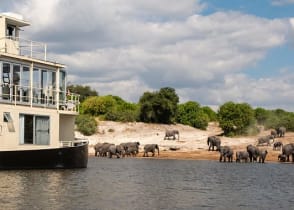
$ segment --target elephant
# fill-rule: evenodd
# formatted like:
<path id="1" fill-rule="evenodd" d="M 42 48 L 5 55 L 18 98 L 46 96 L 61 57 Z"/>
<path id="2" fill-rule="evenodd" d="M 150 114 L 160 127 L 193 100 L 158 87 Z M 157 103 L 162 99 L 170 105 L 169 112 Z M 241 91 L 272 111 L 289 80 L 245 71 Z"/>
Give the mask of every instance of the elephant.
<path id="1" fill-rule="evenodd" d="M 279 154 L 278 156 L 278 160 L 281 162 L 285 162 L 287 157 L 287 156 L 283 154 Z"/>
<path id="2" fill-rule="evenodd" d="M 219 151 L 220 153 L 220 157 L 219 161 L 222 162 L 222 158 L 224 162 L 226 162 L 226 158 L 228 158 L 228 162 L 233 162 L 233 150 L 228 146 L 221 146 Z"/>
<path id="3" fill-rule="evenodd" d="M 116 149 L 117 151 L 121 157 L 125 157 L 126 153 L 126 152 L 123 146 L 121 145 L 116 145 Z"/>
<path id="4" fill-rule="evenodd" d="M 99 156 L 102 157 L 106 157 L 109 150 L 109 147 L 114 144 L 107 143 L 103 143 L 101 147 L 100 147 L 98 151 L 99 151 Z"/>
<path id="5" fill-rule="evenodd" d="M 155 154 L 155 151 L 157 148 L 158 154 L 159 157 L 159 148 L 158 144 L 146 144 L 144 147 L 144 152 L 143 157 L 148 157 L 148 152 L 152 152 L 152 156 L 156 155 Z"/>
<path id="6" fill-rule="evenodd" d="M 179 131 L 177 130 L 166 130 L 164 140 L 171 138 L 169 137 L 173 137 L 173 140 L 177 139 L 176 138 L 176 134 L 178 137 L 178 141 L 180 137 L 179 136 Z"/>
<path id="7" fill-rule="evenodd" d="M 286 128 L 282 126 L 278 128 L 276 128 L 278 138 L 279 137 L 284 137 L 284 136 L 286 132 Z"/>
<path id="8" fill-rule="evenodd" d="M 214 146 L 216 147 L 216 151 L 219 151 L 221 143 L 221 141 L 219 137 L 215 136 L 209 136 L 207 140 L 207 145 L 209 146 L 208 151 L 210 151 L 211 147 L 213 152 L 214 150 Z"/>
<path id="9" fill-rule="evenodd" d="M 139 148 L 140 142 L 127 142 L 125 143 L 121 143 L 120 145 L 124 148 L 125 152 L 126 155 L 128 156 L 133 155 L 131 156 L 136 156 L 139 152 Z"/>
<path id="10" fill-rule="evenodd" d="M 273 135 L 269 135 L 267 136 L 259 137 L 258 140 L 258 144 L 256 145 L 263 145 L 265 142 L 268 147 L 270 145 L 270 141 L 273 140 L 274 142 L 274 136 Z"/>
<path id="11" fill-rule="evenodd" d="M 94 147 L 95 152 L 95 156 L 105 157 L 107 155 L 108 149 L 108 148 L 110 145 L 110 144 L 105 142 L 103 143 L 97 143 Z"/>
<path id="12" fill-rule="evenodd" d="M 282 154 L 286 156 L 286 160 L 287 162 L 291 161 L 289 159 L 290 154 L 292 157 L 292 162 L 294 162 L 294 143 L 291 143 L 284 145 L 282 149 Z"/>
<path id="13" fill-rule="evenodd" d="M 267 155 L 268 154 L 267 150 L 260 150 L 259 153 L 259 163 L 264 163 Z"/>
<path id="14" fill-rule="evenodd" d="M 133 157 L 137 155 L 139 152 L 139 147 L 135 145 L 130 145 L 127 147 L 127 151 L 126 149 L 125 154 L 128 156 L 133 156 Z"/>
<path id="15" fill-rule="evenodd" d="M 271 135 L 273 135 L 276 139 L 277 135 L 277 131 L 275 130 L 271 130 L 270 136 Z"/>
<path id="16" fill-rule="evenodd" d="M 242 160 L 247 163 L 249 158 L 249 153 L 246 151 L 237 151 L 236 154 L 236 162 L 241 162 Z"/>
<path id="17" fill-rule="evenodd" d="M 102 143 L 97 143 L 94 147 L 95 152 L 95 156 L 99 155 L 99 148 L 104 144 Z"/>
<path id="18" fill-rule="evenodd" d="M 257 159 L 260 153 L 259 149 L 257 147 L 250 144 L 250 145 L 247 146 L 247 151 L 249 155 L 250 162 L 258 161 L 257 160 Z"/>
<path id="19" fill-rule="evenodd" d="M 112 158 L 113 155 L 116 155 L 117 158 L 120 158 L 120 154 L 118 150 L 116 145 L 112 144 L 108 147 L 108 157 L 111 158 Z"/>
<path id="20" fill-rule="evenodd" d="M 280 150 L 281 147 L 283 147 L 283 143 L 279 141 L 277 143 L 276 141 L 273 145 L 273 150 Z"/>

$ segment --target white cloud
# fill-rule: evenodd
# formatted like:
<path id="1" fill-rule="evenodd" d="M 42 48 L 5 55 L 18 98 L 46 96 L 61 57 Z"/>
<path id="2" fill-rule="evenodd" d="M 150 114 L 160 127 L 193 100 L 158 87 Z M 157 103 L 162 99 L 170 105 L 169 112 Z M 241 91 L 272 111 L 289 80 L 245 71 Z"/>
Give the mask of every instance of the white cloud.
<path id="1" fill-rule="evenodd" d="M 272 5 L 278 6 L 282 6 L 292 4 L 294 4 L 294 0 L 272 0 Z"/>
<path id="2" fill-rule="evenodd" d="M 290 87 L 294 89 L 290 82 L 271 78 L 252 80 L 243 73 L 244 69 L 256 65 L 260 60 L 265 58 L 268 51 L 287 42 L 287 33 L 289 29 L 289 21 L 285 19 L 267 19 L 237 12 L 220 12 L 205 16 L 201 15 L 201 11 L 206 6 L 202 1 L 188 0 L 184 1 L 172 0 L 151 1 L 125 0 L 90 0 L 86 1 L 56 0 L 41 3 L 36 0 L 27 0 L 24 4 L 19 3 L 18 7 L 20 12 L 32 22 L 33 34 L 26 28 L 26 35 L 48 42 L 49 48 L 55 52 L 51 55 L 58 61 L 68 64 L 71 82 L 87 84 L 97 89 L 100 94 L 111 94 L 120 96 L 125 99 L 137 102 L 144 91 L 153 90 L 168 86 L 175 88 L 180 96 L 182 102 L 189 100 L 195 100 L 201 103 L 214 105 L 223 103 L 228 100 L 239 101 L 245 101 L 251 104 L 278 104 L 270 97 L 277 87 L 286 96 L 277 96 L 282 101 L 292 102 L 286 98 L 292 93 Z"/>

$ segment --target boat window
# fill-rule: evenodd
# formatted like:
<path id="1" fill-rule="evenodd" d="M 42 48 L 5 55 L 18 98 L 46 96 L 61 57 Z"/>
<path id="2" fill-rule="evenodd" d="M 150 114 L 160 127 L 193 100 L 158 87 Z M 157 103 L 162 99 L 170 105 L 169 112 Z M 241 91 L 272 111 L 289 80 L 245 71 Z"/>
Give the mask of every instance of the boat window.
<path id="1" fill-rule="evenodd" d="M 59 86 L 60 92 L 59 99 L 61 104 L 65 104 L 66 102 L 66 73 L 64 71 L 60 71 L 60 73 L 59 78 L 60 78 L 59 82 L 60 88 Z"/>
<path id="2" fill-rule="evenodd" d="M 13 84 L 12 91 L 13 98 L 17 100 L 18 101 L 20 100 L 20 96 L 19 98 L 20 93 L 20 89 L 21 89 L 19 85 L 20 85 L 20 65 L 18 65 L 14 64 L 13 67 L 13 80 L 12 78 Z"/>
<path id="3" fill-rule="evenodd" d="M 9 112 L 4 112 L 3 115 L 4 119 L 2 120 L 5 122 L 12 122 L 12 120 L 11 116 Z"/>
<path id="4" fill-rule="evenodd" d="M 40 74 L 39 69 L 35 68 L 33 70 L 33 103 L 39 103 L 41 102 L 41 98 L 40 83 Z"/>
<path id="5" fill-rule="evenodd" d="M 7 25 L 7 28 L 6 35 L 10 37 L 15 37 L 16 32 L 15 28 L 16 30 L 16 26 L 11 25 Z"/>
<path id="6" fill-rule="evenodd" d="M 30 90 L 29 92 L 30 80 L 30 71 L 29 67 L 25 66 L 23 66 L 22 69 L 21 80 L 21 84 L 20 84 L 22 88 L 20 89 L 21 99 L 22 102 L 29 102 L 29 98 Z"/>
<path id="7" fill-rule="evenodd" d="M 15 132 L 15 130 L 12 118 L 9 112 L 4 112 L 3 115 L 3 121 L 7 123 L 9 133 L 10 132 Z"/>
<path id="8" fill-rule="evenodd" d="M 9 100 L 10 98 L 10 82 L 11 78 L 10 69 L 10 64 L 8 63 L 3 63 L 2 70 L 1 87 L 0 87 L 2 90 L 1 89 L 2 95 L 2 99 Z"/>
<path id="9" fill-rule="evenodd" d="M 20 114 L 20 143 L 23 144 L 47 145 L 49 145 L 50 139 L 50 121 L 48 116 L 42 116 L 34 115 Z"/>

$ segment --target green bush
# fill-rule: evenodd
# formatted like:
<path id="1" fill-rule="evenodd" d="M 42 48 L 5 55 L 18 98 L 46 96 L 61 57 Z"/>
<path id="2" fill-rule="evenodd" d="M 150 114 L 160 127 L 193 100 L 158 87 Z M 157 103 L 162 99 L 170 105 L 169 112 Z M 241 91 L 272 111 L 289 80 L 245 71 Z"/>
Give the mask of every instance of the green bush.
<path id="1" fill-rule="evenodd" d="M 248 135 L 248 132 L 251 132 L 255 130 L 256 124 L 255 113 L 254 111 L 249 104 L 245 103 L 236 104 L 232 102 L 227 102 L 221 106 L 218 113 L 218 117 L 220 125 L 226 136 L 244 135 Z"/>
<path id="2" fill-rule="evenodd" d="M 87 115 L 80 115 L 76 117 L 76 121 L 75 122 L 77 126 L 78 131 L 82 133 L 84 135 L 88 136 L 96 133 L 98 124 L 94 117 Z"/>
<path id="3" fill-rule="evenodd" d="M 178 105 L 177 113 L 177 117 L 176 118 L 177 122 L 183 124 L 187 125 L 204 130 L 206 129 L 208 125 L 209 119 L 208 115 L 207 115 L 197 102 L 190 101 L 183 104 Z"/>

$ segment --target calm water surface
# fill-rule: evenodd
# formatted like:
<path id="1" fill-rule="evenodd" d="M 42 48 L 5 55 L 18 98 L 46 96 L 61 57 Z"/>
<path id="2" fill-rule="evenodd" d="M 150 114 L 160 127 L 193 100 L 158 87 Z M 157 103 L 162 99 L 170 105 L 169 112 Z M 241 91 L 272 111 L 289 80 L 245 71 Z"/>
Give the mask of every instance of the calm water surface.
<path id="1" fill-rule="evenodd" d="M 272 163 L 260 164 L 256 163 L 252 164 L 221 163 L 213 161 L 170 160 L 136 159 L 129 158 L 121 159 L 95 158 L 91 156 L 87 169 L 65 170 L 44 170 L 0 171 L 0 197 L 1 209 L 108 209 L 120 209 L 124 210 L 141 209 L 241 209 L 294 209 L 294 164 L 276 164 Z"/>

